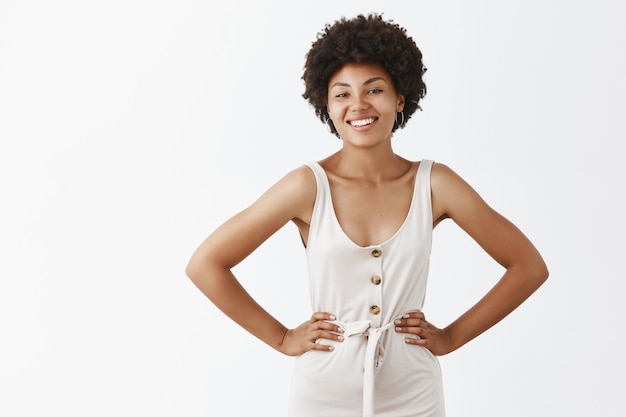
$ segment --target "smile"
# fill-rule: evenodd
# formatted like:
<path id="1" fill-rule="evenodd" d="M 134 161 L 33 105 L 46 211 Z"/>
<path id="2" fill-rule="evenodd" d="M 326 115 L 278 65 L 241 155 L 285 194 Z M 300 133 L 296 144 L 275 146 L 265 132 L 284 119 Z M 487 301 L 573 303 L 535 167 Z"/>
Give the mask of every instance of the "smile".
<path id="1" fill-rule="evenodd" d="M 349 122 L 352 126 L 359 127 L 365 126 L 370 124 L 374 122 L 377 119 L 375 118 L 368 118 L 366 119 L 362 119 L 349 121 Z"/>

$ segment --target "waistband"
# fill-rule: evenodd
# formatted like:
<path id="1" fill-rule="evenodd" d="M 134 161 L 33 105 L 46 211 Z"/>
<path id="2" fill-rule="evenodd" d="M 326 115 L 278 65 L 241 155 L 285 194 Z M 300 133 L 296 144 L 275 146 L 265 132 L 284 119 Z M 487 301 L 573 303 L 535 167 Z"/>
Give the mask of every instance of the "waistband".
<path id="1" fill-rule="evenodd" d="M 385 332 L 394 326 L 394 321 L 402 317 L 405 313 L 393 318 L 390 322 L 378 327 L 374 327 L 372 321 L 368 320 L 362 320 L 345 323 L 339 320 L 331 322 L 338 325 L 345 333 L 341 334 L 345 337 L 367 337 L 367 344 L 364 362 L 363 397 L 363 417 L 374 417 L 374 396 L 375 380 L 374 378 L 375 370 L 383 364 L 384 360 L 384 347 L 380 339 Z"/>

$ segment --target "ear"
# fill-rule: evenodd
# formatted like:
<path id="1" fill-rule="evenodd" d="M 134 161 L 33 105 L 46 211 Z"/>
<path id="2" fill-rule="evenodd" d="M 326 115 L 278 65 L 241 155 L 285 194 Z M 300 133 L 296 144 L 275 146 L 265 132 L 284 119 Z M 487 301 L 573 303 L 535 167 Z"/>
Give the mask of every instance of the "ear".
<path id="1" fill-rule="evenodd" d="M 399 112 L 403 111 L 405 103 L 405 99 L 403 95 L 398 95 L 397 100 L 397 112 Z"/>

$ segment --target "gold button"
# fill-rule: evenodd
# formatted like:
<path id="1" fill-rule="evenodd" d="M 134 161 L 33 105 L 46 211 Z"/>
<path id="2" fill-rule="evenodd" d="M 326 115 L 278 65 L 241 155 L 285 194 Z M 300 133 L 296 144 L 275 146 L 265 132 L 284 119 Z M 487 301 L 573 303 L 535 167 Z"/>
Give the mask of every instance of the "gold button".
<path id="1" fill-rule="evenodd" d="M 380 307 L 375 305 L 370 307 L 370 312 L 375 315 L 379 314 L 380 312 Z"/>
<path id="2" fill-rule="evenodd" d="M 372 250 L 371 254 L 372 256 L 377 258 L 381 256 L 382 255 L 382 251 L 378 249 L 373 249 L 375 250 Z"/>
<path id="3" fill-rule="evenodd" d="M 371 281 L 374 285 L 378 285 L 380 284 L 382 280 L 380 276 L 375 275 L 371 277 Z"/>

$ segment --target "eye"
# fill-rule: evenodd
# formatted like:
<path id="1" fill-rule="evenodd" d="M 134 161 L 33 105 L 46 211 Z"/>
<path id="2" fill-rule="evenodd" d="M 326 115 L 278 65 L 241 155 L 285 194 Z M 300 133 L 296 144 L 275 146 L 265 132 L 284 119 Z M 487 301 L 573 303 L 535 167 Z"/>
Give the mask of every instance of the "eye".
<path id="1" fill-rule="evenodd" d="M 370 90 L 369 89 L 369 93 L 373 94 L 377 94 L 383 92 L 383 90 L 378 88 L 374 88 Z"/>
<path id="2" fill-rule="evenodd" d="M 340 93 L 335 96 L 337 98 L 344 98 L 348 97 L 348 93 L 347 93 L 343 92 L 345 93 Z"/>

